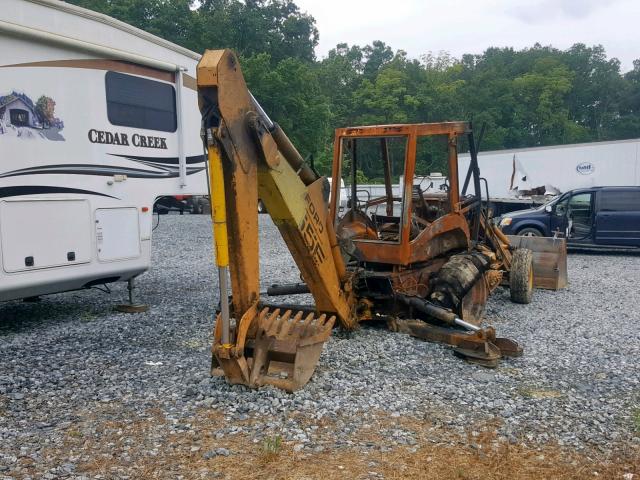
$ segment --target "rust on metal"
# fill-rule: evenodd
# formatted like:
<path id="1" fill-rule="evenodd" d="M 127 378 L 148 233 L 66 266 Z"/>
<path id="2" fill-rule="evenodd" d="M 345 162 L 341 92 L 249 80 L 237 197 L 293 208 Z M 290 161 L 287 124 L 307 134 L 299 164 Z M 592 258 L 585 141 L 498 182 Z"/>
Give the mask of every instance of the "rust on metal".
<path id="1" fill-rule="evenodd" d="M 213 352 L 215 361 L 212 370 L 213 375 L 223 374 L 230 383 L 257 387 L 269 384 L 291 392 L 303 387 L 312 376 L 324 345 L 331 333 L 336 317 L 323 314 L 318 317 L 313 313 L 299 311 L 295 313 L 291 310 L 271 309 L 267 307 L 259 308 L 256 303 L 243 317 L 233 332 L 232 344 L 221 343 L 220 328 L 215 328 Z M 252 326 L 253 332 L 247 331 Z"/>
<path id="2" fill-rule="evenodd" d="M 361 321 L 385 320 L 391 329 L 452 346 L 455 352 L 469 361 L 493 368 L 502 357 L 522 355 L 522 349 L 515 341 L 495 336 L 494 328 L 481 326 L 487 298 L 500 284 L 509 284 L 514 302 L 530 301 L 533 284 L 546 288 L 560 288 L 566 284 L 566 245 L 505 237 L 482 211 L 478 169 L 471 125 L 466 122 L 450 122 L 352 127 L 336 129 L 330 200 L 327 204 L 327 181 L 312 170 L 278 125 L 271 121 L 247 89 L 237 58 L 230 50 L 206 51 L 197 67 L 198 96 L 204 127 L 214 138 L 221 153 L 228 228 L 233 321 L 228 344 L 222 342 L 221 322 L 216 322 L 212 352 L 213 372 L 223 374 L 229 382 L 255 387 L 268 384 L 291 391 L 301 388 L 310 379 L 334 324 L 347 329 L 356 328 Z M 261 198 L 299 268 L 303 283 L 270 288 L 272 295 L 311 292 L 315 305 L 269 304 L 260 298 L 257 203 Z M 438 135 L 446 139 L 447 188 L 442 191 L 425 191 L 416 183 L 419 139 Z M 359 141 L 375 139 L 384 176 L 384 195 L 359 201 L 357 180 Z M 391 185 L 398 172 L 392 172 L 389 145 L 400 138 L 405 144 L 399 197 Z M 464 137 L 472 147 L 472 160 L 462 192 L 458 180 L 458 145 Z M 348 202 L 341 203 L 343 179 L 350 181 Z M 342 162 L 349 154 L 351 170 L 345 177 Z M 473 177 L 474 193 L 466 194 L 467 185 Z M 532 254 L 518 248 L 534 250 Z"/>
<path id="3" fill-rule="evenodd" d="M 526 248 L 532 250 L 533 254 L 533 267 L 534 285 L 536 288 L 556 290 L 561 289 L 566 287 L 568 283 L 567 274 L 567 254 L 566 239 L 562 238 L 530 237 L 518 236 L 506 236 L 510 244 L 516 248 Z"/>

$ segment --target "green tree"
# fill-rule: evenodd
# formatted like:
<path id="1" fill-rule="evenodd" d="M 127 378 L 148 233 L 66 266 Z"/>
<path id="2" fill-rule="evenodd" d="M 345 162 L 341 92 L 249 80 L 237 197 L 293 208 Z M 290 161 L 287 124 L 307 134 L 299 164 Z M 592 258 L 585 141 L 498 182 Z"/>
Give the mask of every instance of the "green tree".
<path id="1" fill-rule="evenodd" d="M 315 59 L 314 50 L 318 42 L 318 34 L 313 17 L 301 12 L 292 0 L 247 0 L 243 2 L 236 0 L 203 0 L 196 12 L 202 34 L 200 44 L 209 48 L 234 48 L 240 55 L 251 56 L 260 53 L 269 53 L 274 63 L 287 58 L 295 58 L 311 62 Z"/>
<path id="2" fill-rule="evenodd" d="M 573 87 L 567 98 L 567 103 L 571 117 L 583 126 L 592 132 L 595 139 L 603 139 L 611 135 L 610 130 L 618 115 L 618 111 L 624 94 L 625 82 L 620 73 L 620 62 L 616 59 L 607 59 L 604 48 L 600 45 L 588 47 L 583 44 L 576 44 L 563 53 L 564 63 L 575 73 Z"/>
<path id="3" fill-rule="evenodd" d="M 606 133 L 607 137 L 621 139 L 638 137 L 640 130 L 640 58 L 633 62 L 634 68 L 624 75 L 624 83 L 619 106 L 619 114 L 617 118 L 613 118 Z"/>
<path id="4" fill-rule="evenodd" d="M 406 72 L 395 68 L 384 68 L 377 76 L 373 82 L 367 79 L 364 80 L 360 87 L 354 94 L 356 100 L 360 106 L 362 112 L 359 117 L 360 123 L 365 124 L 376 124 L 407 123 L 413 110 L 417 105 L 417 99 L 408 92 Z"/>
<path id="5" fill-rule="evenodd" d="M 303 156 L 315 154 L 323 149 L 331 135 L 330 128 L 330 112 L 328 100 L 321 94 L 315 66 L 294 58 L 283 59 L 272 67 L 273 60 L 268 54 L 262 53 L 254 56 L 243 58 L 241 62 L 247 84 L 256 98 L 272 120 L 279 123 Z"/>
<path id="6" fill-rule="evenodd" d="M 199 42 L 200 34 L 194 8 L 196 4 L 196 0 L 66 0 L 70 3 L 111 16 L 131 25 L 190 49 L 201 50 L 201 46 Z"/>
<path id="7" fill-rule="evenodd" d="M 372 81 L 377 75 L 381 68 L 388 63 L 394 58 L 394 53 L 392 49 L 383 42 L 379 40 L 376 40 L 362 49 L 365 57 L 363 72 L 364 77 Z"/>
<path id="8" fill-rule="evenodd" d="M 195 0 L 67 0 L 71 3 L 112 16 L 127 23 L 195 51 L 200 52 L 207 48 L 232 48 L 242 55 L 248 56 L 265 52 L 270 53 L 275 62 L 291 57 L 313 62 L 314 50 L 319 40 L 314 18 L 302 12 L 292 0 L 285 0 Z"/>
<path id="9" fill-rule="evenodd" d="M 331 122 L 336 127 L 342 127 L 354 124 L 357 115 L 354 94 L 362 82 L 364 54 L 361 48 L 344 43 L 338 45 L 328 53 L 328 56 L 319 63 L 317 71 L 320 88 L 323 95 L 330 100 Z"/>
<path id="10" fill-rule="evenodd" d="M 518 101 L 518 107 L 515 113 L 520 128 L 527 133 L 526 143 L 531 146 L 557 143 L 561 143 L 565 140 L 574 141 L 576 132 L 572 127 L 568 115 L 568 109 L 564 99 L 572 87 L 573 75 L 568 68 L 554 59 L 544 58 L 538 60 L 531 71 L 514 79 L 513 83 L 515 96 Z"/>

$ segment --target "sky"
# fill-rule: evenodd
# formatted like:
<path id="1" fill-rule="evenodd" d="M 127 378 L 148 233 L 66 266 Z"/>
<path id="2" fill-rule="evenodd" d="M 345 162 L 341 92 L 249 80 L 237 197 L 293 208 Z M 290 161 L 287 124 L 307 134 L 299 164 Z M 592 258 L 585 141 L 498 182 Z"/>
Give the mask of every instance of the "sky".
<path id="1" fill-rule="evenodd" d="M 320 37 L 316 53 L 320 59 L 339 43 L 365 45 L 380 39 L 394 49 L 404 49 L 411 58 L 418 58 L 425 53 L 445 51 L 458 58 L 465 53 L 482 53 L 486 48 L 511 46 L 518 49 L 539 43 L 565 49 L 576 43 L 584 43 L 588 45 L 603 44 L 608 56 L 619 58 L 623 72 L 633 69 L 633 60 L 640 58 L 640 0 L 426 0 L 294 0 L 300 8 L 315 18 Z"/>

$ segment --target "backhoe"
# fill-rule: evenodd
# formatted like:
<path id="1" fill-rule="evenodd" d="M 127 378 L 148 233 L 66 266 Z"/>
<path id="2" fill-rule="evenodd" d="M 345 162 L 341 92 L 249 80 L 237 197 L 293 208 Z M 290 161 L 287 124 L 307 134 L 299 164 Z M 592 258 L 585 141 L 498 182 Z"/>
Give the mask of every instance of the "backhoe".
<path id="1" fill-rule="evenodd" d="M 473 131 L 467 122 L 452 122 L 341 128 L 336 130 L 331 183 L 313 171 L 278 125 L 270 119 L 247 89 L 237 57 L 229 50 L 207 50 L 197 68 L 198 95 L 208 159 L 216 256 L 220 281 L 220 310 L 215 325 L 211 373 L 224 375 L 229 382 L 255 387 L 269 384 L 291 392 L 304 386 L 310 379 L 334 325 L 351 330 L 366 321 L 385 322 L 393 330 L 452 346 L 457 355 L 484 366 L 495 367 L 501 357 L 522 355 L 522 348 L 513 340 L 497 337 L 494 328 L 481 326 L 487 298 L 500 284 L 508 287 L 513 302 L 529 303 L 535 286 L 558 288 L 566 282 L 566 250 L 563 240 L 535 238 L 515 249 L 487 217 L 482 205 L 482 186 Z M 258 198 L 263 202 L 299 269 L 303 283 L 273 285 L 261 296 L 259 275 Z M 311 293 L 315 304 L 278 304 L 265 297 Z M 465 143 L 472 157 L 470 169 L 459 176 L 457 151 Z M 437 188 L 429 180 L 429 169 L 436 165 L 446 168 L 447 183 Z M 231 297 L 226 278 L 231 277 Z"/>

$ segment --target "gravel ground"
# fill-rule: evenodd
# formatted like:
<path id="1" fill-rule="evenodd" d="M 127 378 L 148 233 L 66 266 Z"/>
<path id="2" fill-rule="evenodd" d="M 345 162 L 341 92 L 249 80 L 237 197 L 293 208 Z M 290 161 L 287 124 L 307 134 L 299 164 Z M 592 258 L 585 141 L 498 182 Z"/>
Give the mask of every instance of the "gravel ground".
<path id="1" fill-rule="evenodd" d="M 488 304 L 487 322 L 494 324 L 500 335 L 516 339 L 525 347 L 524 357 L 506 360 L 494 371 L 471 365 L 453 356 L 448 348 L 368 326 L 349 334 L 336 331 L 326 346 L 314 377 L 304 390 L 290 394 L 271 388 L 254 391 L 209 376 L 212 305 L 218 301 L 212 259 L 210 222 L 206 216 L 165 216 L 154 235 L 153 269 L 138 280 L 140 299 L 152 306 L 149 312 L 133 316 L 114 312 L 111 307 L 127 295 L 123 285 L 115 286 L 110 296 L 94 290 L 48 296 L 38 303 L 11 302 L 0 305 L 0 474 L 12 478 L 74 476 L 78 464 L 91 458 L 71 455 L 53 458 L 47 451 L 61 447 L 91 416 L 94 420 L 87 435 L 96 435 L 96 425 L 122 418 L 145 418 L 157 411 L 167 420 L 166 430 L 155 433 L 157 442 L 169 433 L 189 432 L 191 420 L 204 410 L 225 415 L 227 425 L 211 434 L 219 440 L 242 431 L 257 443 L 275 433 L 299 451 L 320 451 L 337 447 L 380 448 L 353 435 L 378 414 L 398 421 L 383 432 L 386 448 L 417 443 L 411 429 L 401 427 L 403 419 L 422 419 L 441 432 L 476 435 L 475 427 L 494 424 L 500 437 L 507 441 L 536 445 L 552 443 L 574 449 L 613 451 L 625 444 L 640 444 L 640 339 L 637 333 L 639 306 L 640 254 L 570 254 L 568 289 L 558 292 L 537 291 L 531 305 L 510 304 L 508 291 L 499 289 Z M 297 281 L 297 270 L 269 218 L 261 217 L 262 283 Z M 318 425 L 331 421 L 331 436 L 321 436 Z M 234 454 L 224 448 L 203 453 L 210 456 Z"/>

